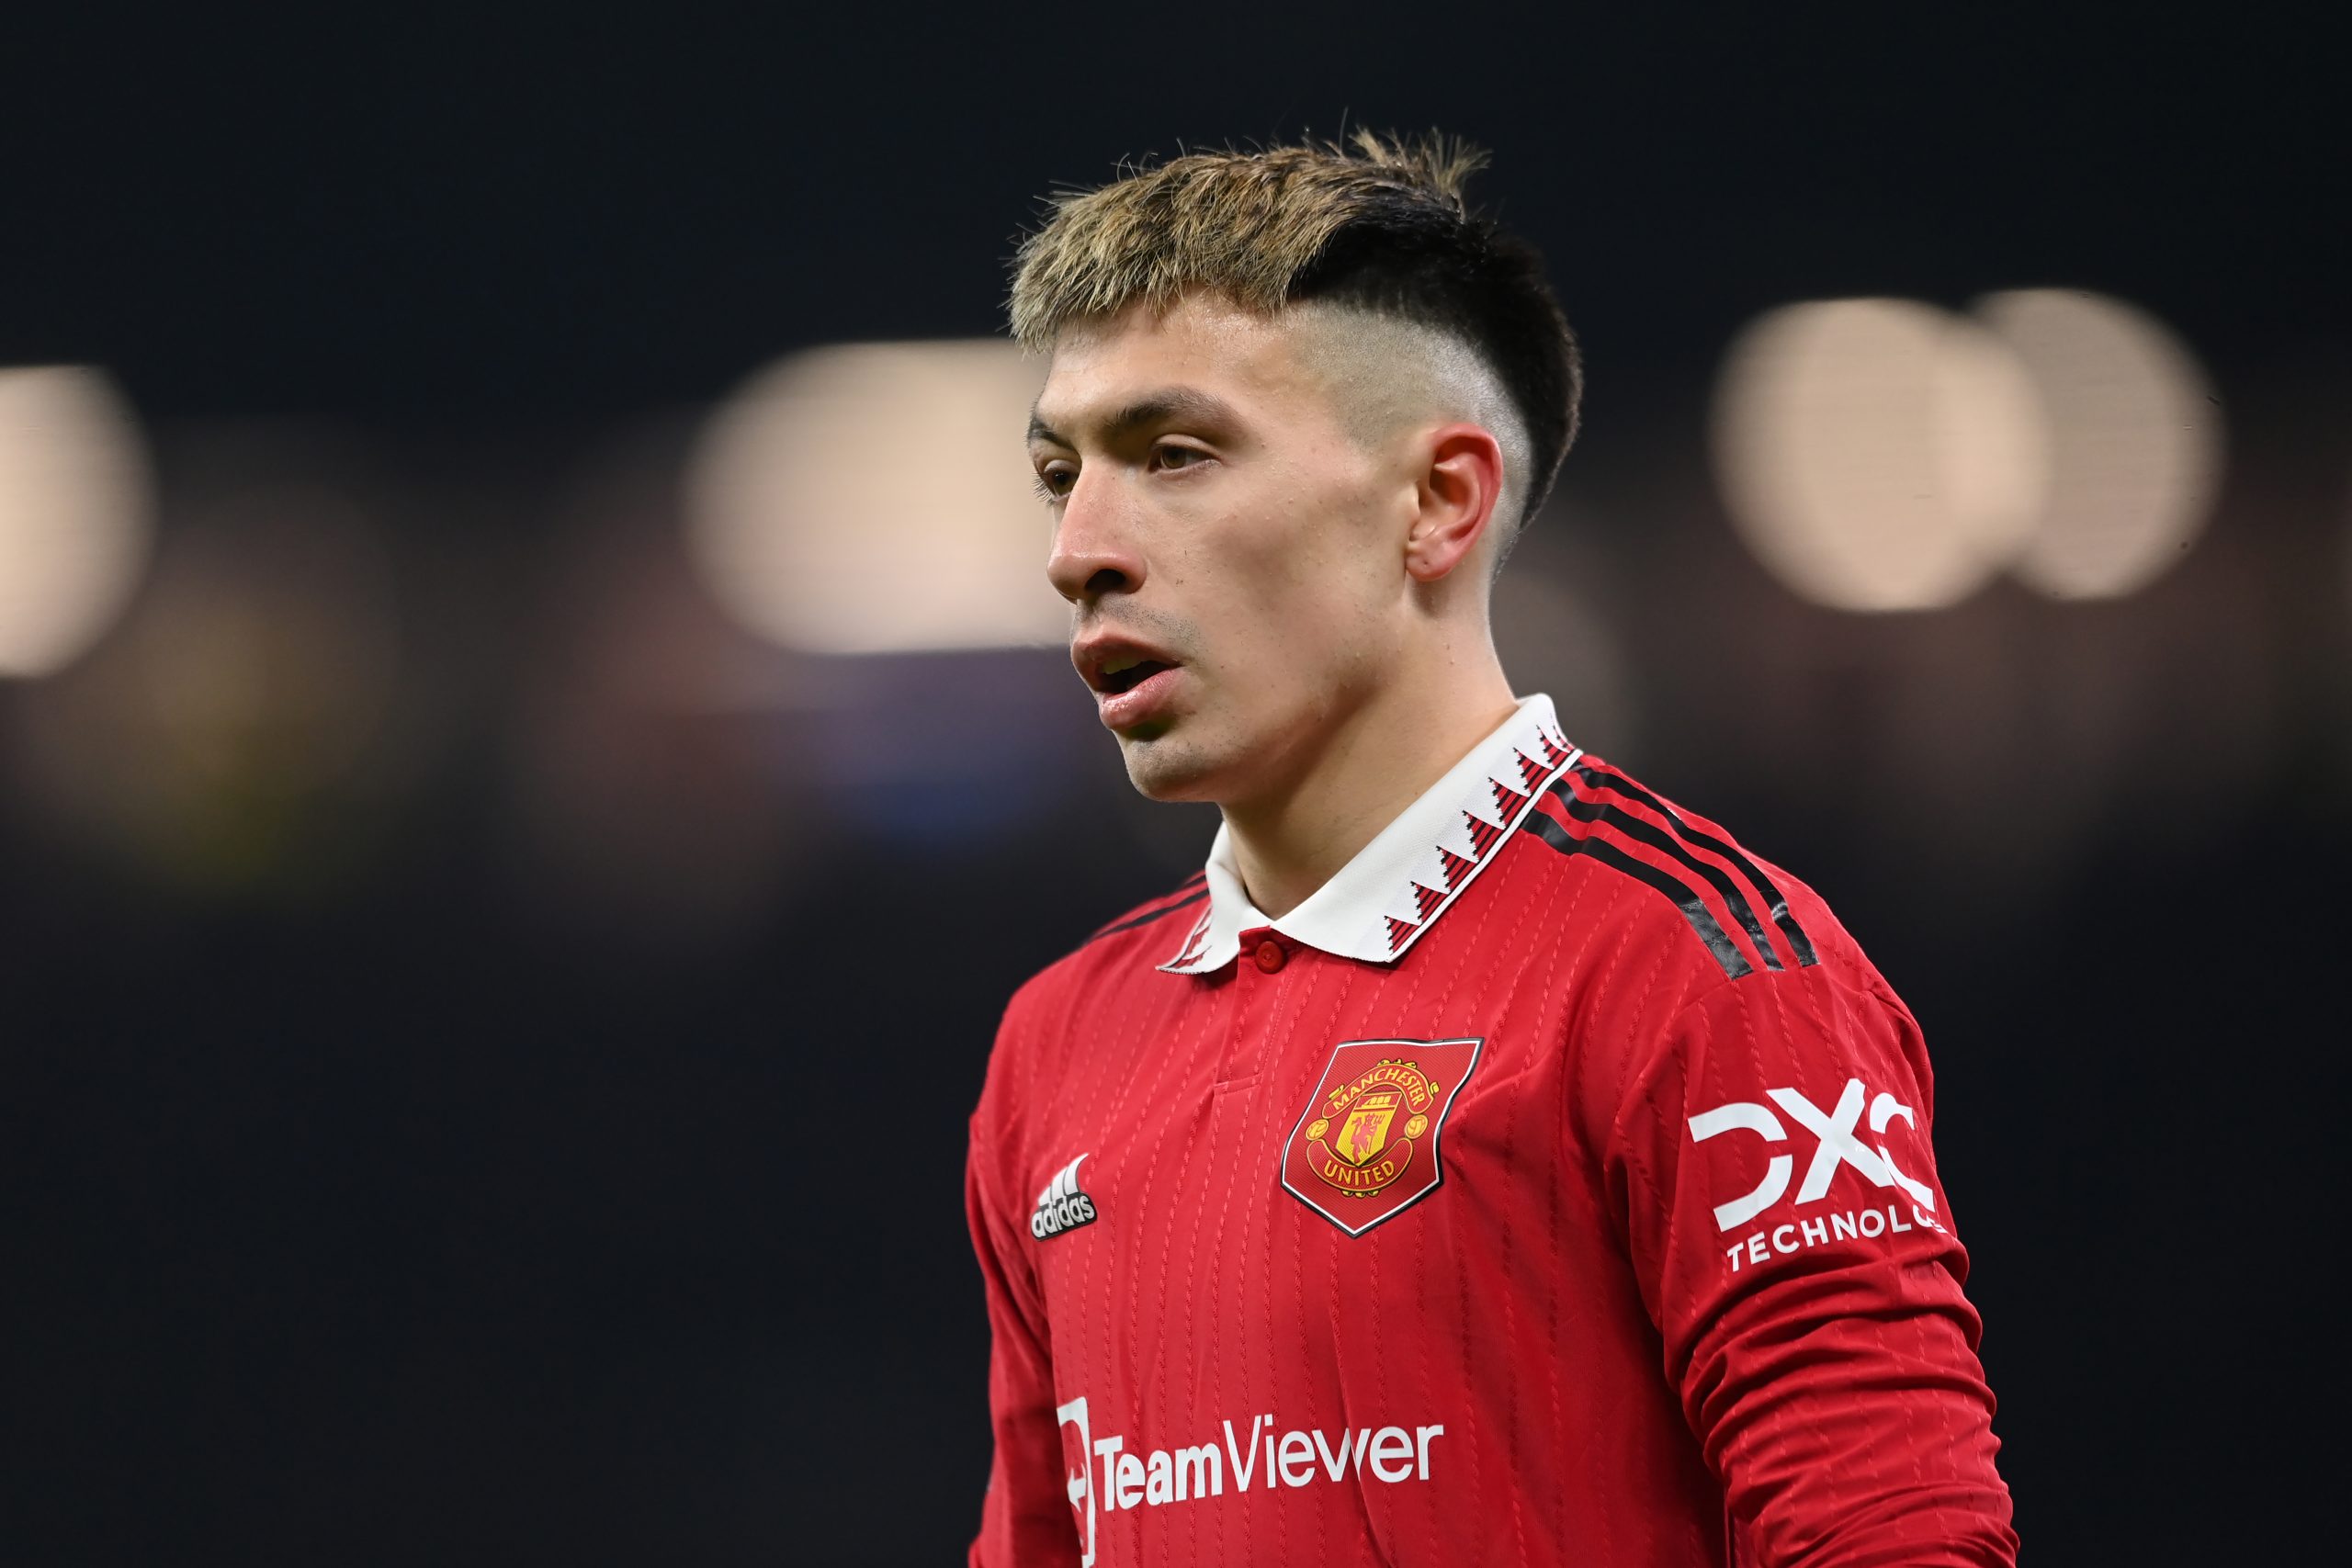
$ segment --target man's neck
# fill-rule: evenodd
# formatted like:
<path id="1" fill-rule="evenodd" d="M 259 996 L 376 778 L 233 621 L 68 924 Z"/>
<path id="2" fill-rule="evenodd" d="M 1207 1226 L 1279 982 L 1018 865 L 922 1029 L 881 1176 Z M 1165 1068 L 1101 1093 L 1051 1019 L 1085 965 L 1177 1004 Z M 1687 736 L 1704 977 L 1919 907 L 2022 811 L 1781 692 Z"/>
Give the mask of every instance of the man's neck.
<path id="1" fill-rule="evenodd" d="M 1467 671 L 1447 665 L 1447 678 L 1422 691 L 1400 685 L 1355 712 L 1317 746 L 1306 768 L 1282 791 L 1261 800 L 1224 804 L 1223 813 L 1238 871 L 1253 905 L 1271 919 L 1281 919 L 1306 900 L 1512 713 L 1515 703 L 1499 665 L 1489 652 Z"/>

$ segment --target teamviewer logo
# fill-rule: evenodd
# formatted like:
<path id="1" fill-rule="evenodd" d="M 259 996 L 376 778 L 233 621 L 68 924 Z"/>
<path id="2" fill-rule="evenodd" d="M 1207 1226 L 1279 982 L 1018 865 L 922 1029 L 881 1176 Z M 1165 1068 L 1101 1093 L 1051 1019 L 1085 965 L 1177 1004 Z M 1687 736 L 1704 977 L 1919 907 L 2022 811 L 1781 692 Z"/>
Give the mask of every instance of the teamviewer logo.
<path id="1" fill-rule="evenodd" d="M 1092 1568 L 1096 1556 L 1096 1500 L 1091 1478 L 1091 1438 L 1086 1397 L 1081 1396 L 1057 1407 L 1057 1418 L 1067 1438 L 1074 1427 L 1076 1439 L 1075 1468 L 1066 1477 L 1068 1497 L 1084 1543 L 1080 1568 Z M 1066 1459 L 1070 1453 L 1066 1441 L 1064 1450 Z"/>
<path id="2" fill-rule="evenodd" d="M 1042 1242 L 1094 1222 L 1099 1214 L 1091 1198 L 1078 1187 L 1078 1169 L 1088 1155 L 1082 1154 L 1058 1172 L 1037 1199 L 1031 1223 L 1033 1236 Z"/>

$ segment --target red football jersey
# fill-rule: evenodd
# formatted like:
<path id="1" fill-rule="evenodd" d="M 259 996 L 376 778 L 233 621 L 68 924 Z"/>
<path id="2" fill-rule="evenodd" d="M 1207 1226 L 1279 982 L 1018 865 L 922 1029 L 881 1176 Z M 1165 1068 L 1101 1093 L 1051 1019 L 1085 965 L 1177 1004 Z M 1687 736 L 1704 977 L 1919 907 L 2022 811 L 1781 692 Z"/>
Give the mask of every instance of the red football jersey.
<path id="1" fill-rule="evenodd" d="M 1222 833 L 1201 876 L 1107 928 L 1021 989 L 1007 1011 L 972 1128 L 967 1204 L 991 1316 L 995 1459 L 974 1564 L 1426 1564 L 2011 1563 L 2015 1548 L 1960 1246 L 1929 1148 L 1932 1082 L 1917 1022 L 1813 892 L 1725 834 L 1567 744 L 1538 695 L 1289 916 L 1270 921 L 1249 904 Z"/>

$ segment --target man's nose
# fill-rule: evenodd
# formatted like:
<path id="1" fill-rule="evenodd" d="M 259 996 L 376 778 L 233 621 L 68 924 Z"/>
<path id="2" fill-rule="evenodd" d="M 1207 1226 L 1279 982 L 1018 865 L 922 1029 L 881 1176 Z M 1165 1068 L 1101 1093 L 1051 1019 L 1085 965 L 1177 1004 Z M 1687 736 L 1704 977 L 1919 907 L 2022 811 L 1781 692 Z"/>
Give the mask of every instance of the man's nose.
<path id="1" fill-rule="evenodd" d="M 1056 528 L 1046 572 L 1055 590 L 1072 604 L 1088 604 L 1112 593 L 1136 592 L 1144 582 L 1145 568 L 1141 553 L 1135 546 L 1132 528 L 1113 483 L 1093 481 L 1082 472 L 1065 502 Z"/>

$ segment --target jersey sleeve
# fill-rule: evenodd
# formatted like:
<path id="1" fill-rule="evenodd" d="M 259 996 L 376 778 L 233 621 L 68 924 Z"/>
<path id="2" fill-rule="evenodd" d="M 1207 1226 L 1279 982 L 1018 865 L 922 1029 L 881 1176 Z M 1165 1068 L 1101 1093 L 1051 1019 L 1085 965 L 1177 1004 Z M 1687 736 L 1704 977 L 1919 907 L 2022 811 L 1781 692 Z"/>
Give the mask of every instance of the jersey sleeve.
<path id="1" fill-rule="evenodd" d="M 1032 1565 L 1080 1564 L 1080 1552 L 1062 1462 L 1063 1445 L 1054 1396 L 1049 1344 L 1043 1304 L 1023 1251 L 1028 1232 L 1012 1224 L 993 1186 L 992 1152 L 976 1116 L 967 1163 L 966 1207 L 985 1289 L 991 1339 L 989 1388 L 994 1450 L 979 1531 L 969 1551 L 969 1568 L 1028 1568 Z"/>
<path id="2" fill-rule="evenodd" d="M 1857 955 L 1851 962 L 1759 972 L 1714 986 L 1679 1010 L 1645 1052 L 1620 1064 L 1613 1123 L 1600 1130 L 1606 1178 L 1645 1303 L 1663 1338 L 1666 1375 L 1725 1492 L 1742 1562 L 1766 1565 L 2013 1564 L 2009 1497 L 1995 1469 L 1994 1402 L 1976 1355 L 1981 1323 L 1962 1291 L 1967 1265 L 1930 1153 L 1931 1085 L 1924 1045 L 1910 1014 Z"/>

